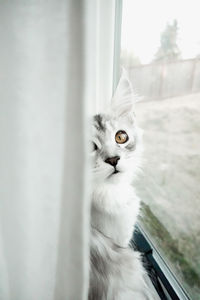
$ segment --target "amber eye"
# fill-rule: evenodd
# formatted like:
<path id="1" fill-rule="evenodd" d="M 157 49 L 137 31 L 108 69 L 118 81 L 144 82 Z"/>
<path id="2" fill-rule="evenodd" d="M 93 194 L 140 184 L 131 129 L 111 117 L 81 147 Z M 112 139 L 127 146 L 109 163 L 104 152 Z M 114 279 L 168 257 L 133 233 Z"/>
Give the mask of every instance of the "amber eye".
<path id="1" fill-rule="evenodd" d="M 122 144 L 128 141 L 129 138 L 128 137 L 127 133 L 124 131 L 121 130 L 117 132 L 115 136 L 115 140 L 118 144 Z"/>

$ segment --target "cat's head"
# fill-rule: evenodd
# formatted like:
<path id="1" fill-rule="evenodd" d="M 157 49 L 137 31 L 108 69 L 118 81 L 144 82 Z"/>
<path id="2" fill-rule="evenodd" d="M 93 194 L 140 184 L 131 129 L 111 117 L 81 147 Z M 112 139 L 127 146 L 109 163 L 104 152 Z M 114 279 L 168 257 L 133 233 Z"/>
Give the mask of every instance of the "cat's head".
<path id="1" fill-rule="evenodd" d="M 133 93 L 131 85 L 125 74 L 122 75 L 115 93 L 108 109 L 105 113 L 95 115 L 93 119 L 92 130 L 91 152 L 92 160 L 93 178 L 95 183 L 116 183 L 124 181 L 130 182 L 135 174 L 140 164 L 140 156 L 142 148 L 141 145 L 141 131 L 137 126 L 134 111 L 134 105 L 136 101 L 136 97 Z"/>

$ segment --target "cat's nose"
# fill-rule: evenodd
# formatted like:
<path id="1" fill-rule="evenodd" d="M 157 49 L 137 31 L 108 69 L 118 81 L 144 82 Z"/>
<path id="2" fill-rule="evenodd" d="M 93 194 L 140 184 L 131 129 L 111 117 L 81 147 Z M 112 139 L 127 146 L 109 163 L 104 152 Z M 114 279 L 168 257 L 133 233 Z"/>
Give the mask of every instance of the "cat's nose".
<path id="1" fill-rule="evenodd" d="M 119 156 L 115 156 L 115 157 L 108 158 L 104 161 L 107 163 L 113 166 L 114 168 L 116 166 L 120 158 Z"/>

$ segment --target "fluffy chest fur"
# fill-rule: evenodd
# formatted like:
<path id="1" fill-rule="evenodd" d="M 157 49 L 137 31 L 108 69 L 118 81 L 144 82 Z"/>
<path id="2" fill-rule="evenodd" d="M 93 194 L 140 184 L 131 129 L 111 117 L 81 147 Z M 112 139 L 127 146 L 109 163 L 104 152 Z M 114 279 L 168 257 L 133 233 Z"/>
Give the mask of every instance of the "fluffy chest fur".
<path id="1" fill-rule="evenodd" d="M 92 196 L 91 219 L 91 223 L 93 227 L 97 229 L 101 232 L 106 236 L 113 240 L 113 242 L 117 244 L 122 247 L 127 247 L 132 235 L 133 230 L 139 210 L 139 200 L 134 191 L 132 186 L 124 183 L 114 184 L 106 184 L 106 183 L 95 187 Z"/>

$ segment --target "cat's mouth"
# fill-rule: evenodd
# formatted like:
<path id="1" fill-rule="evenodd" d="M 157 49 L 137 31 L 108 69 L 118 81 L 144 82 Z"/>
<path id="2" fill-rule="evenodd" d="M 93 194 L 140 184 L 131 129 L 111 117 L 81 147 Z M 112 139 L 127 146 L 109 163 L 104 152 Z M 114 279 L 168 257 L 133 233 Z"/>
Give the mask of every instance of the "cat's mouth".
<path id="1" fill-rule="evenodd" d="M 116 174 L 120 172 L 118 171 L 116 168 L 112 174 Z"/>
<path id="2" fill-rule="evenodd" d="M 110 175 L 113 175 L 119 173 L 119 172 L 115 167 L 114 170 L 112 174 Z"/>
<path id="3" fill-rule="evenodd" d="M 109 178 L 116 174 L 120 173 L 120 171 L 119 171 L 115 168 L 114 167 L 114 171 L 108 176 Z"/>

